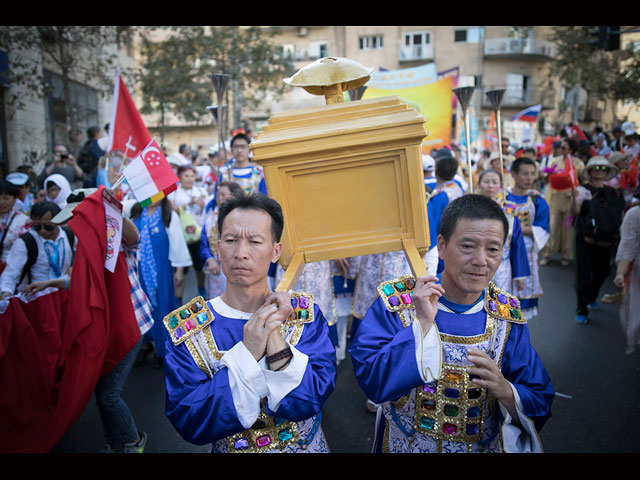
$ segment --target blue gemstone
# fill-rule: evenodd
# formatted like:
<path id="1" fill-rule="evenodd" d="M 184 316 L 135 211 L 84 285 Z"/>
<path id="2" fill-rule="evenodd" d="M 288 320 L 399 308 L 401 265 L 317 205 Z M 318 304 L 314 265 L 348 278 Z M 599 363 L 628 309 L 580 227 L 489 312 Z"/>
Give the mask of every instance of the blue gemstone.
<path id="1" fill-rule="evenodd" d="M 458 389 L 450 388 L 445 388 L 444 393 L 444 394 L 447 398 L 451 398 L 455 399 L 459 397 L 460 393 Z"/>
<path id="2" fill-rule="evenodd" d="M 469 435 L 477 435 L 479 432 L 479 425 L 474 423 L 472 424 L 467 424 L 466 427 L 466 434 Z"/>
<path id="3" fill-rule="evenodd" d="M 467 413 L 467 417 L 469 418 L 473 418 L 478 417 L 480 413 L 479 408 L 480 407 L 475 406 L 473 407 L 468 408 Z"/>
<path id="4" fill-rule="evenodd" d="M 294 310 L 297 306 L 297 299 L 298 298 L 294 297 L 292 298 L 291 299 L 291 305 L 293 309 L 294 307 Z"/>
<path id="5" fill-rule="evenodd" d="M 237 450 L 244 450 L 249 448 L 249 443 L 247 439 L 248 438 L 242 437 L 237 439 L 236 439 L 234 443 L 234 448 Z"/>

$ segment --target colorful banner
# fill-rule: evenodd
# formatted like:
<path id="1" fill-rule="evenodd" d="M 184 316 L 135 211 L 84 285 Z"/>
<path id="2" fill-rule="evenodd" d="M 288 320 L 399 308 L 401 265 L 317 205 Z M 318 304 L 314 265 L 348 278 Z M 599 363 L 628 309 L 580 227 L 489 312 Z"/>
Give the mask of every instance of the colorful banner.
<path id="1" fill-rule="evenodd" d="M 411 75 L 400 77 L 398 72 L 405 72 L 402 70 L 390 72 L 375 72 L 386 75 L 383 83 L 381 78 L 376 85 L 397 85 L 399 88 L 385 88 L 375 87 L 369 82 L 361 99 L 376 98 L 387 96 L 397 96 L 425 118 L 428 135 L 423 142 L 423 149 L 427 152 L 434 148 L 440 148 L 451 143 L 452 119 L 453 112 L 452 108 L 453 84 L 454 77 L 449 76 L 429 83 L 422 83 L 429 76 L 425 74 L 421 76 Z M 411 86 L 411 78 L 415 84 Z M 438 78 L 436 74 L 433 78 Z"/>
<path id="2" fill-rule="evenodd" d="M 370 80 L 366 83 L 367 89 L 371 88 L 391 90 L 399 90 L 433 83 L 438 80 L 438 73 L 434 63 L 428 64 L 412 68 L 393 70 L 387 70 L 372 72 Z"/>

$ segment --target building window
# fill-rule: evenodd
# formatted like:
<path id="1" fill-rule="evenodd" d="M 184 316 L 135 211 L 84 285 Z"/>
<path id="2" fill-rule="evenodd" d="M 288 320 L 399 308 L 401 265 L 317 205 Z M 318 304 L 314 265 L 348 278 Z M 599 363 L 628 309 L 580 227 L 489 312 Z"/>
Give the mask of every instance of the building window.
<path id="1" fill-rule="evenodd" d="M 383 48 L 383 35 L 373 35 L 371 36 L 363 36 L 359 37 L 359 50 L 379 49 Z"/>
<path id="2" fill-rule="evenodd" d="M 484 32 L 483 27 L 470 27 L 463 29 L 458 29 L 454 30 L 454 42 L 459 43 L 477 43 L 483 41 Z"/>
<path id="3" fill-rule="evenodd" d="M 432 39 L 431 31 L 418 31 L 414 32 L 404 32 L 404 40 L 400 50 L 400 59 L 409 61 L 414 60 L 428 59 L 433 57 L 433 48 L 431 43 Z"/>
<path id="4" fill-rule="evenodd" d="M 70 145 L 70 137 L 74 132 L 70 131 L 71 127 L 70 120 L 64 100 L 63 80 L 61 76 L 46 70 L 44 74 L 47 86 L 46 113 L 47 148 L 51 152 L 54 145 L 59 144 Z M 71 81 L 70 86 L 72 103 L 76 113 L 77 128 L 84 138 L 87 130 L 90 126 L 104 127 L 99 124 L 98 95 L 97 91 L 81 84 Z"/>

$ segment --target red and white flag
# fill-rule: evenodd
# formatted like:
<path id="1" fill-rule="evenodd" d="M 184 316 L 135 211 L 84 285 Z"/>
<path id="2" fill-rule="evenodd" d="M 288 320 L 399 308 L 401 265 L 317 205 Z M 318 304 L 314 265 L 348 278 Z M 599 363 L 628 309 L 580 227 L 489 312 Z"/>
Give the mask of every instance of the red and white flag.
<path id="1" fill-rule="evenodd" d="M 154 138 L 139 155 L 138 155 L 127 165 L 123 171 L 123 175 L 127 183 L 138 201 L 143 207 L 156 202 L 166 196 L 177 188 L 178 178 L 159 147 L 156 143 Z"/>
<path id="2" fill-rule="evenodd" d="M 143 148 L 151 141 L 151 137 L 120 75 L 120 71 L 118 70 L 116 76 L 113 99 L 113 104 L 111 120 L 109 126 L 109 134 L 110 142 L 106 151 L 121 150 L 125 157 L 131 158 Z"/>

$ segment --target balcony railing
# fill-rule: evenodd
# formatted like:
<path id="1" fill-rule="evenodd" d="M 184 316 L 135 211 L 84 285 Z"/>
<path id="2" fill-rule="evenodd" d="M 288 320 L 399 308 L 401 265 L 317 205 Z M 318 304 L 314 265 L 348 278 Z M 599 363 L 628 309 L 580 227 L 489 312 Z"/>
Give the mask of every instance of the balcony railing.
<path id="1" fill-rule="evenodd" d="M 556 47 L 553 43 L 547 41 L 532 38 L 526 39 L 500 38 L 494 38 L 490 39 L 485 39 L 484 48 L 484 52 L 485 56 L 514 55 L 527 55 L 547 57 L 552 57 L 555 55 Z"/>
<path id="2" fill-rule="evenodd" d="M 399 52 L 399 57 L 400 61 L 430 60 L 434 58 L 433 49 L 433 45 L 429 44 L 430 45 L 416 45 L 406 46 L 400 47 Z"/>

